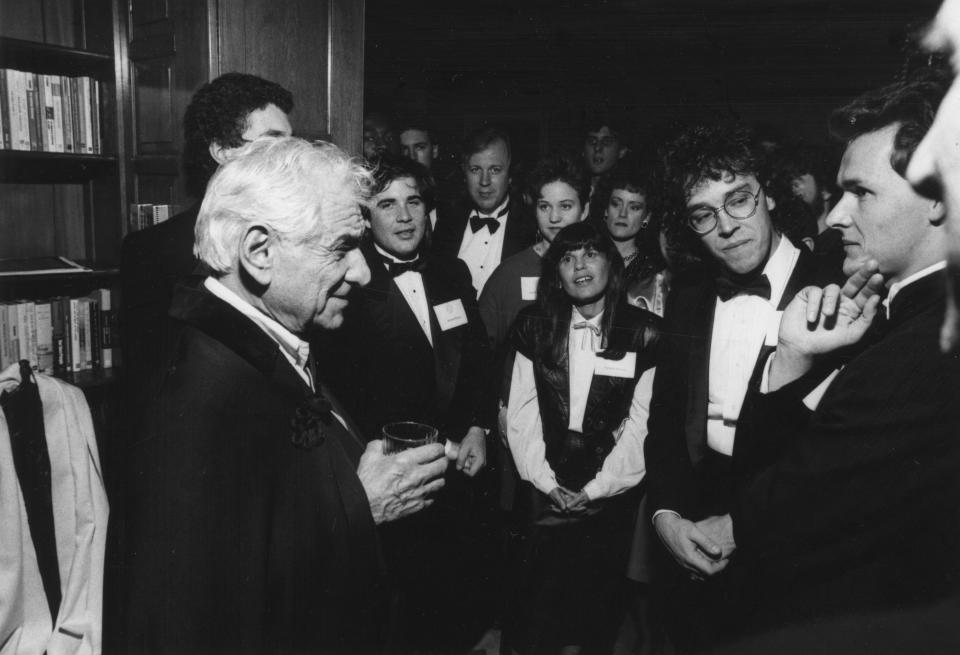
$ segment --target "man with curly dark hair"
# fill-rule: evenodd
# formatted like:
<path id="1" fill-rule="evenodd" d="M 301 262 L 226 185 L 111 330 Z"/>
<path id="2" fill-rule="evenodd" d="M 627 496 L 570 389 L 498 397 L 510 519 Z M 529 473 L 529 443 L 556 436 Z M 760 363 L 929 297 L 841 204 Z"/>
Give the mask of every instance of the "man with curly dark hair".
<path id="1" fill-rule="evenodd" d="M 815 261 L 810 251 L 791 242 L 777 222 L 777 199 L 771 197 L 766 156 L 753 132 L 738 124 L 691 127 L 666 146 L 663 156 L 664 227 L 669 242 L 701 267 L 701 275 L 674 288 L 666 306 L 663 355 L 653 393 L 649 435 L 645 446 L 653 524 L 672 562 L 664 558 L 660 583 L 670 620 L 670 630 L 679 646 L 695 650 L 719 642 L 736 632 L 736 619 L 727 612 L 736 605 L 735 578 L 727 571 L 733 544 L 729 511 L 733 489 L 731 461 L 740 408 L 764 346 L 775 344 L 780 311 L 815 275 Z"/>
<path id="2" fill-rule="evenodd" d="M 292 130 L 288 115 L 293 108 L 293 98 L 288 90 L 275 83 L 253 75 L 231 72 L 203 85 L 194 95 L 185 112 L 183 163 L 186 190 L 196 199 L 202 198 L 208 181 L 219 165 L 227 161 L 235 150 L 260 136 L 289 136 Z M 175 284 L 197 276 L 199 263 L 193 255 L 194 229 L 199 208 L 198 204 L 156 226 L 130 234 L 124 239 L 121 261 L 122 306 L 121 325 L 125 369 L 134 375 L 156 344 L 155 331 L 167 312 Z"/>

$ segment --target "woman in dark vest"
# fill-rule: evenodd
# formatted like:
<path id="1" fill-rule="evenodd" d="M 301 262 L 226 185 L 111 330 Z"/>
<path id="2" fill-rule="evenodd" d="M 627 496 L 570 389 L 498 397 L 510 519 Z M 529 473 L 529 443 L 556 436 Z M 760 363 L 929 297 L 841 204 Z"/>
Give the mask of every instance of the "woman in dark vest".
<path id="1" fill-rule="evenodd" d="M 622 300 L 623 264 L 612 241 L 602 229 L 584 222 L 561 229 L 545 254 L 536 303 L 519 314 L 513 337 L 516 353 L 507 413 L 507 437 L 522 484 L 517 500 L 520 539 L 515 553 L 512 600 L 506 623 L 506 645 L 517 653 L 562 653 L 591 652 L 611 646 L 621 614 L 618 604 L 636 508 L 636 489 L 645 472 L 643 452 L 659 318 Z"/>

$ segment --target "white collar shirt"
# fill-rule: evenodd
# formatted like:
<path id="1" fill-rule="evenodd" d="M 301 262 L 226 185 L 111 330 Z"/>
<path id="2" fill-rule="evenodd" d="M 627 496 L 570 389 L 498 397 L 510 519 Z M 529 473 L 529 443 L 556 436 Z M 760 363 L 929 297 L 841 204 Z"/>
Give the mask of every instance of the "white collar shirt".
<path id="1" fill-rule="evenodd" d="M 501 261 L 506 228 L 506 223 L 509 218 L 509 200 L 509 194 L 500 205 L 488 215 L 474 209 L 469 216 L 494 217 L 501 226 L 492 234 L 487 226 L 483 226 L 479 231 L 473 232 L 468 219 L 463 235 L 458 253 L 458 257 L 465 262 L 470 272 L 473 285 L 479 295 L 488 279 Z"/>
<path id="2" fill-rule="evenodd" d="M 277 344 L 281 353 L 311 390 L 315 390 L 315 384 L 308 366 L 308 360 L 310 353 L 309 343 L 301 339 L 275 320 L 256 308 L 227 287 L 214 277 L 207 277 L 204 281 L 204 285 L 209 292 L 234 308 L 250 319 Z"/>
<path id="3" fill-rule="evenodd" d="M 708 382 L 707 444 L 711 449 L 726 455 L 732 455 L 736 425 L 752 372 L 763 345 L 775 345 L 782 315 L 777 309 L 800 254 L 799 249 L 785 236 L 781 236 L 779 243 L 762 270 L 770 282 L 771 294 L 770 300 L 754 295 L 739 295 L 724 301 L 717 298 L 710 347 Z"/>
<path id="4" fill-rule="evenodd" d="M 595 353 L 601 348 L 600 328 L 603 312 L 590 319 L 584 318 L 578 309 L 574 306 L 568 331 L 569 416 L 568 430 L 582 432 L 586 406 L 593 377 L 596 359 Z M 575 327 L 586 322 L 586 327 Z"/>
<path id="5" fill-rule="evenodd" d="M 393 281 L 399 289 L 432 347 L 433 344 L 430 322 L 429 306 L 421 273 L 414 271 L 407 271 L 399 275 L 393 277 Z M 378 245 L 374 244 L 377 251 L 383 258 L 397 262 L 401 261 L 386 252 Z M 383 263 L 384 268 L 388 268 L 387 264 Z"/>

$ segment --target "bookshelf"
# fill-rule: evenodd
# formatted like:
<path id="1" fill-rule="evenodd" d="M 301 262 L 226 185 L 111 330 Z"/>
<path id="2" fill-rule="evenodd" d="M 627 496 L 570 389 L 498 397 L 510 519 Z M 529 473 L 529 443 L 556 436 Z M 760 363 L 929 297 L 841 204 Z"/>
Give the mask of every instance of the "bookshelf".
<path id="1" fill-rule="evenodd" d="M 74 149 L 78 150 L 82 110 L 85 106 L 89 122 L 82 132 L 89 138 L 94 121 L 98 122 L 98 154 L 82 152 L 52 152 L 42 138 L 31 139 L 30 150 L 0 149 L 0 245 L 0 260 L 46 260 L 63 255 L 91 270 L 57 274 L 41 273 L 0 276 L 0 309 L 25 301 L 42 301 L 58 297 L 85 297 L 99 289 L 109 289 L 114 307 L 119 301 L 118 267 L 128 189 L 129 121 L 126 117 L 129 98 L 125 61 L 126 51 L 125 27 L 120 0 L 44 0 L 36 3 L 4 3 L 0 10 L 0 69 L 19 71 L 30 75 L 35 84 L 46 76 L 63 81 L 64 104 L 60 107 L 60 125 L 66 137 L 65 123 L 72 117 L 76 138 Z M 57 371 L 58 375 L 85 389 L 96 389 L 98 397 L 109 395 L 119 373 L 116 369 L 100 368 L 80 371 Z M 89 78 L 82 102 L 80 92 L 67 102 L 67 80 L 74 81 Z M 37 108 L 33 128 L 42 129 L 43 107 Z M 7 83 L 6 109 L 9 113 L 11 97 Z"/>

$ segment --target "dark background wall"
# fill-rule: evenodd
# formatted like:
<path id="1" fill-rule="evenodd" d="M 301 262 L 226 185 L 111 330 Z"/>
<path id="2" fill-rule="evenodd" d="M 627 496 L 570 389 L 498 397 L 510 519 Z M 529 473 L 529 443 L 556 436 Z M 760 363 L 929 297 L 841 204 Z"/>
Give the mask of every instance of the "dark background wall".
<path id="1" fill-rule="evenodd" d="M 554 0 L 467 2 L 456 0 L 399 3 L 392 0 L 367 0 L 365 83 L 367 104 L 427 111 L 451 142 L 486 118 L 510 123 L 529 155 L 575 143 L 582 115 L 599 104 L 627 115 L 639 142 L 653 142 L 678 122 L 733 116 L 753 123 L 781 126 L 787 138 L 796 136 L 825 140 L 828 112 L 866 89 L 891 81 L 903 63 L 909 35 L 931 18 L 940 0 Z"/>

